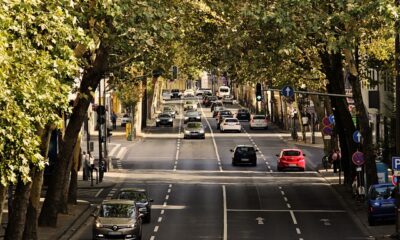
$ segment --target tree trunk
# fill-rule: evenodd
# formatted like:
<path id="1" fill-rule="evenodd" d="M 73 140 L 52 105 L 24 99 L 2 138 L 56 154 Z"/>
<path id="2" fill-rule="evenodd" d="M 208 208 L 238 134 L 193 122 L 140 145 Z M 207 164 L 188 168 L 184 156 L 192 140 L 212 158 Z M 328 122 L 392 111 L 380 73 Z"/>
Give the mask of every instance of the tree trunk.
<path id="1" fill-rule="evenodd" d="M 23 239 L 30 239 L 34 240 L 38 239 L 37 233 L 38 223 L 37 223 L 40 210 L 40 199 L 43 181 L 43 174 L 44 170 L 33 169 L 34 173 L 32 184 L 32 188 L 30 193 L 29 202 L 26 218 L 25 227 L 24 232 Z M 45 129 L 41 133 L 41 143 L 40 147 L 41 151 L 41 155 L 47 159 L 49 146 L 51 138 L 51 132 L 55 129 L 56 125 L 46 125 Z"/>
<path id="2" fill-rule="evenodd" d="M 81 157 L 80 136 L 75 147 L 71 169 L 71 174 L 69 187 L 68 194 L 68 203 L 76 205 L 77 204 L 77 200 L 78 174 Z"/>
<path id="3" fill-rule="evenodd" d="M 372 129 L 370 128 L 369 121 L 368 113 L 363 101 L 361 90 L 361 86 L 358 72 L 358 68 L 353 55 L 350 50 L 346 49 L 344 51 L 345 53 L 346 61 L 349 67 L 349 81 L 352 86 L 353 97 L 358 114 L 358 121 L 362 138 L 362 145 L 359 150 L 364 153 L 365 161 L 365 168 L 367 179 L 367 187 L 378 182 L 374 151 L 372 139 Z M 355 51 L 358 51 L 357 47 Z"/>
<path id="4" fill-rule="evenodd" d="M 8 187 L 4 186 L 1 183 L 0 186 L 0 210 L 1 208 L 0 215 L 0 226 L 2 222 L 2 214 L 4 207 L 6 200 L 5 202 L 6 196 L 6 195 Z"/>
<path id="5" fill-rule="evenodd" d="M 64 188 L 69 171 L 68 167 L 72 158 L 74 148 L 89 106 L 93 98 L 92 93 L 96 88 L 104 75 L 108 62 L 108 47 L 101 43 L 99 48 L 96 52 L 96 58 L 91 67 L 85 70 L 77 97 L 75 101 L 69 123 L 66 128 L 64 139 L 60 144 L 60 148 L 55 165 L 55 169 L 50 182 L 39 218 L 39 225 L 56 227 L 58 210 L 62 199 L 62 191 Z"/>
<path id="6" fill-rule="evenodd" d="M 355 129 L 348 107 L 346 99 L 341 97 L 330 97 L 332 107 L 335 118 L 336 129 L 339 136 L 342 156 L 342 170 L 344 171 L 345 183 L 351 186 L 353 173 L 352 154 L 357 150 L 354 141 L 353 143 L 352 135 Z M 343 61 L 341 53 L 330 53 L 326 50 L 319 53 L 323 66 L 323 70 L 329 82 L 327 89 L 329 93 L 345 94 L 343 67 Z"/>
<path id="7" fill-rule="evenodd" d="M 7 228 L 5 234 L 5 240 L 18 240 L 23 239 L 23 234 L 25 226 L 25 221 L 28 205 L 29 198 L 32 182 L 25 183 L 20 179 L 19 179 L 15 189 L 12 214 L 8 220 Z M 31 177 L 33 178 L 34 172 L 35 171 L 31 170 Z"/>

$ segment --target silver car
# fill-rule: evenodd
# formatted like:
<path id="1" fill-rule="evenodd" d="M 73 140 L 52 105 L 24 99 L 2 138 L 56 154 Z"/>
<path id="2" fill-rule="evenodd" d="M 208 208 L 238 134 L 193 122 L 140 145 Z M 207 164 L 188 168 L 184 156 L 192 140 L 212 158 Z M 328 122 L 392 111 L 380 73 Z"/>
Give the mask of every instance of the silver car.
<path id="1" fill-rule="evenodd" d="M 205 139 L 205 133 L 204 126 L 199 122 L 189 122 L 184 129 L 184 139 L 191 138 L 198 138 Z"/>
<path id="2" fill-rule="evenodd" d="M 160 113 L 156 119 L 156 127 L 158 127 L 162 125 L 171 126 L 172 128 L 173 124 L 173 118 L 170 114 L 166 113 L 161 113 L 161 115 Z"/>
<path id="3" fill-rule="evenodd" d="M 163 111 L 161 112 L 169 114 L 174 118 L 175 118 L 178 113 L 177 112 L 175 108 L 171 106 L 164 106 L 163 109 Z"/>
<path id="4" fill-rule="evenodd" d="M 184 122 L 185 124 L 189 122 L 201 121 L 201 116 L 200 112 L 192 110 L 191 111 L 187 111 L 184 116 Z"/>

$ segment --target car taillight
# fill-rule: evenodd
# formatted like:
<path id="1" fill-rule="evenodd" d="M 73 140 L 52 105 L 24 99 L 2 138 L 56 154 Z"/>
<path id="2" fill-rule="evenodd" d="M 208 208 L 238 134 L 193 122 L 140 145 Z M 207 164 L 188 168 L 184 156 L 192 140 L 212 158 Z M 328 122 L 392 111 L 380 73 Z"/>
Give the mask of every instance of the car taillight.
<path id="1" fill-rule="evenodd" d="M 369 212 L 373 213 L 371 212 L 373 212 L 373 207 L 369 207 Z"/>

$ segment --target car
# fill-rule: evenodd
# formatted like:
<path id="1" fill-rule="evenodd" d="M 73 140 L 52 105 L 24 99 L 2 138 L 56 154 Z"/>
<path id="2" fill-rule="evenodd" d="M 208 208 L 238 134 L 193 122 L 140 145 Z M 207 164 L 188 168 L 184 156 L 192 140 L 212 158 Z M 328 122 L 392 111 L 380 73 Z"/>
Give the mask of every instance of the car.
<path id="1" fill-rule="evenodd" d="M 205 91 L 202 95 L 203 105 L 204 103 L 204 101 L 206 97 L 213 96 L 212 92 L 210 91 L 211 92 Z"/>
<path id="2" fill-rule="evenodd" d="M 126 125 L 126 124 L 131 122 L 131 118 L 128 114 L 124 114 L 122 118 L 121 119 L 121 127 L 127 126 Z"/>
<path id="3" fill-rule="evenodd" d="M 189 122 L 201 121 L 201 116 L 200 112 L 193 110 L 191 111 L 187 111 L 184 116 L 184 122 L 185 124 Z"/>
<path id="4" fill-rule="evenodd" d="M 278 162 L 277 167 L 278 171 L 281 171 L 285 169 L 298 169 L 302 171 L 306 170 L 305 169 L 305 158 L 303 157 L 307 156 L 299 149 L 282 149 L 280 153 L 280 154 L 275 155 L 278 157 Z"/>
<path id="5" fill-rule="evenodd" d="M 242 131 L 242 127 L 240 123 L 237 118 L 224 118 L 221 123 L 220 126 L 220 132 L 233 131 L 241 132 Z"/>
<path id="6" fill-rule="evenodd" d="M 243 109 L 239 109 L 236 115 L 236 118 L 241 121 L 250 121 L 251 115 L 249 111 L 249 110 L 242 108 Z"/>
<path id="7" fill-rule="evenodd" d="M 226 109 L 222 106 L 215 106 L 213 112 L 212 117 L 215 118 L 218 116 L 219 111 Z"/>
<path id="8" fill-rule="evenodd" d="M 262 129 L 268 129 L 268 121 L 266 116 L 264 115 L 252 115 L 251 118 L 249 126 L 250 126 L 250 129 L 257 129 L 255 128 Z"/>
<path id="9" fill-rule="evenodd" d="M 214 101 L 211 103 L 210 110 L 213 111 L 215 110 L 213 109 L 217 106 L 224 106 L 222 102 L 220 101 Z"/>
<path id="10" fill-rule="evenodd" d="M 194 97 L 195 95 L 194 90 L 192 89 L 186 89 L 183 94 L 184 99 L 185 98 Z"/>
<path id="11" fill-rule="evenodd" d="M 197 110 L 197 101 L 190 100 L 186 100 L 188 101 L 185 101 L 183 108 L 184 108 L 184 111 L 191 109 L 193 110 Z"/>
<path id="12" fill-rule="evenodd" d="M 217 122 L 217 129 L 220 129 L 220 125 L 222 122 L 224 118 L 232 118 L 233 116 L 232 112 L 229 110 L 228 110 L 222 109 L 224 110 L 220 110 L 216 118 Z"/>
<path id="13" fill-rule="evenodd" d="M 181 97 L 181 93 L 179 89 L 172 89 L 171 92 L 171 99 L 176 98 L 180 99 Z"/>
<path id="14" fill-rule="evenodd" d="M 149 198 L 148 194 L 146 190 L 147 189 L 137 188 L 122 188 L 119 192 L 117 196 L 118 199 L 132 200 L 135 201 L 137 207 L 139 208 L 143 208 L 142 213 L 144 215 L 142 219 L 143 219 L 143 222 L 148 223 L 151 221 L 151 207 L 153 200 L 154 199 Z"/>
<path id="15" fill-rule="evenodd" d="M 162 98 L 164 101 L 172 99 L 171 98 L 171 91 L 166 89 L 162 90 Z"/>
<path id="16" fill-rule="evenodd" d="M 230 88 L 227 86 L 220 86 L 218 89 L 217 95 L 219 99 L 221 99 L 225 96 L 229 96 L 230 94 Z"/>
<path id="17" fill-rule="evenodd" d="M 229 151 L 233 152 L 232 161 L 232 165 L 235 166 L 239 164 L 249 164 L 253 166 L 256 166 L 257 164 L 257 159 L 256 152 L 259 152 L 253 146 L 249 145 L 238 145 L 234 148 L 236 149 L 232 149 Z"/>
<path id="18" fill-rule="evenodd" d="M 222 99 L 223 104 L 228 104 L 233 105 L 235 102 L 234 98 L 232 97 L 234 96 L 228 95 L 224 95 Z"/>
<path id="19" fill-rule="evenodd" d="M 156 121 L 156 127 L 158 127 L 162 125 L 164 125 L 173 127 L 173 117 L 169 114 L 165 113 L 161 113 L 157 116 Z"/>
<path id="20" fill-rule="evenodd" d="M 219 99 L 215 96 L 209 96 L 207 97 L 203 100 L 203 103 L 205 107 L 210 107 L 212 103 L 213 102 Z"/>
<path id="21" fill-rule="evenodd" d="M 212 93 L 210 89 L 204 88 L 200 88 L 196 90 L 196 94 L 194 95 L 199 96 L 201 96 L 205 93 L 210 93 L 210 94 Z"/>
<path id="22" fill-rule="evenodd" d="M 375 225 L 378 220 L 396 220 L 396 204 L 395 187 L 390 183 L 382 183 L 380 184 L 375 184 L 371 185 L 368 191 L 367 197 L 368 213 L 368 221 L 371 226 Z"/>
<path id="23" fill-rule="evenodd" d="M 205 139 L 205 134 L 204 127 L 201 122 L 188 122 L 184 129 L 184 139 L 193 138 L 198 138 Z"/>
<path id="24" fill-rule="evenodd" d="M 174 119 L 178 113 L 174 107 L 170 106 L 164 106 L 162 110 L 162 113 L 170 114 Z"/>
<path id="25" fill-rule="evenodd" d="M 129 200 L 111 199 L 113 200 L 105 200 L 100 204 L 98 208 L 97 213 L 93 214 L 94 220 L 92 229 L 93 239 L 117 239 L 115 238 L 124 239 L 142 239 L 142 217 L 144 216 L 141 212 L 145 210 L 137 207 L 135 201 Z"/>

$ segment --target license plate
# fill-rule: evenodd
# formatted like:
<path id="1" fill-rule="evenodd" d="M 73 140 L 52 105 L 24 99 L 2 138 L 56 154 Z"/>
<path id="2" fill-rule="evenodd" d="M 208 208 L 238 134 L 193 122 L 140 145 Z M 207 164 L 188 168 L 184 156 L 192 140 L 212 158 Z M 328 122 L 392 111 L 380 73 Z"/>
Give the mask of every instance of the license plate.
<path id="1" fill-rule="evenodd" d="M 250 160 L 247 158 L 242 158 L 241 160 L 246 162 Z"/>
<path id="2" fill-rule="evenodd" d="M 198 135 L 198 133 L 192 133 L 192 135 Z"/>
<path id="3" fill-rule="evenodd" d="M 383 206 L 381 207 L 392 207 L 395 205 L 391 203 L 385 203 L 381 205 Z"/>
<path id="4" fill-rule="evenodd" d="M 108 232 L 108 235 L 122 235 L 122 232 L 118 231 L 111 231 L 113 232 Z"/>
<path id="5" fill-rule="evenodd" d="M 236 124 L 234 123 L 230 123 L 227 125 L 233 126 Z"/>
<path id="6" fill-rule="evenodd" d="M 290 167 L 296 167 L 298 165 L 294 164 L 289 164 Z"/>

